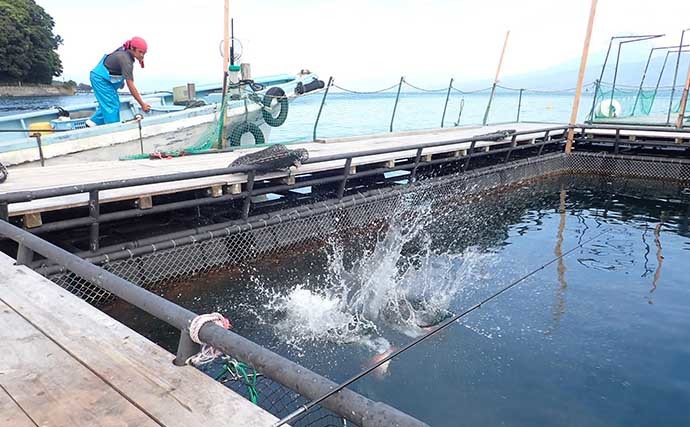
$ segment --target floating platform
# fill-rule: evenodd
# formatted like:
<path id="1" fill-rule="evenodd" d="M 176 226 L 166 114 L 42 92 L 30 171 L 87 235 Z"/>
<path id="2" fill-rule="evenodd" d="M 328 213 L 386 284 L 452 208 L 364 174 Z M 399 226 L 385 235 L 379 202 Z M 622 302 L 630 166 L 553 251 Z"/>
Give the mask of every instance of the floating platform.
<path id="1" fill-rule="evenodd" d="M 466 156 L 472 142 L 451 143 L 452 141 L 466 139 L 481 135 L 509 129 L 519 132 L 536 131 L 516 136 L 516 144 L 528 144 L 545 136 L 544 128 L 567 125 L 558 125 L 543 123 L 513 123 L 502 125 L 461 127 L 392 133 L 346 138 L 323 139 L 308 143 L 290 145 L 290 149 L 307 148 L 311 161 L 343 153 L 357 154 L 376 149 L 390 149 L 390 153 L 353 158 L 351 168 L 375 164 L 387 164 L 393 167 L 396 161 L 414 159 L 417 150 L 405 148 L 417 144 L 445 142 L 449 144 L 426 148 L 422 152 L 422 156 L 451 155 L 459 157 Z M 223 168 L 242 155 L 257 150 L 250 148 L 227 152 L 154 160 L 112 161 L 92 162 L 75 165 L 62 165 L 12 169 L 6 182 L 0 185 L 0 194 L 17 192 L 38 191 L 48 189 L 151 177 Z M 149 207 L 152 196 L 204 189 L 220 195 L 222 191 L 240 193 L 242 184 L 247 182 L 247 174 L 230 174 L 131 187 L 127 187 L 101 191 L 99 195 L 99 203 L 106 203 L 127 200 L 138 201 L 141 209 Z M 88 192 L 19 203 L 9 204 L 9 217 L 36 214 L 88 205 L 89 199 Z M 285 179 L 289 184 L 291 175 L 308 174 L 343 169 L 346 159 L 306 164 L 296 170 L 288 172 L 274 172 L 261 175 L 256 179 Z M 510 138 L 500 141 L 477 141 L 473 149 L 489 151 L 492 146 L 503 145 L 510 142 Z M 551 132 L 551 137 L 563 136 L 563 129 Z"/>
<path id="2" fill-rule="evenodd" d="M 193 367 L 173 365 L 173 355 L 27 267 L 16 265 L 13 259 L 0 252 L 0 344 L 4 350 L 0 353 L 0 426 L 24 427 L 47 426 L 232 426 L 241 427 L 274 425 L 276 418 Z"/>

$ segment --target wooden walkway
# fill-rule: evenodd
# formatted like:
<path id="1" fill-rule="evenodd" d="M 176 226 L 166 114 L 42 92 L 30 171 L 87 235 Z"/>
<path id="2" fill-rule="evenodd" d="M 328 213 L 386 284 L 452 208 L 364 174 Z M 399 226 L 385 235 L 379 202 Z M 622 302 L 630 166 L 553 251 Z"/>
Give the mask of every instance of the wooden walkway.
<path id="1" fill-rule="evenodd" d="M 233 152 L 198 155 L 161 160 L 112 161 L 12 169 L 6 182 L 0 186 L 0 194 L 19 191 L 29 191 L 66 186 L 162 175 L 227 167 L 235 158 L 257 149 L 244 149 Z M 319 140 L 315 142 L 291 145 L 290 148 L 304 148 L 308 150 L 311 159 L 343 153 L 355 153 L 388 148 L 397 150 L 392 153 L 355 158 L 351 164 L 355 168 L 360 165 L 393 163 L 397 160 L 415 159 L 416 149 L 404 149 L 412 144 L 451 141 L 509 129 L 536 132 L 517 136 L 517 144 L 527 144 L 544 135 L 539 129 L 559 126 L 555 124 L 539 123 L 513 123 L 502 125 L 462 127 L 370 135 L 358 137 Z M 214 190 L 214 194 L 221 195 L 222 191 L 239 192 L 241 184 L 247 181 L 246 174 L 232 174 L 102 191 L 99 195 L 101 203 L 148 198 L 152 196 L 206 188 Z M 9 209 L 10 217 L 88 205 L 87 193 L 43 199 L 30 202 L 10 204 Z M 345 160 L 334 161 L 303 165 L 291 174 L 298 175 L 344 168 Z M 467 142 L 423 149 L 423 156 L 442 154 L 465 155 L 471 144 Z M 503 141 L 481 141 L 476 144 L 475 149 L 489 150 L 491 146 L 511 142 L 509 138 Z M 274 172 L 260 176 L 264 179 L 287 178 L 288 172 Z M 555 137 L 563 133 L 555 131 L 550 134 Z"/>
<path id="2" fill-rule="evenodd" d="M 277 419 L 191 366 L 179 367 L 172 364 L 174 356 L 75 296 L 27 268 L 14 265 L 14 260 L 0 252 L 0 406 L 0 427 L 71 426 L 237 426 L 271 426 Z"/>

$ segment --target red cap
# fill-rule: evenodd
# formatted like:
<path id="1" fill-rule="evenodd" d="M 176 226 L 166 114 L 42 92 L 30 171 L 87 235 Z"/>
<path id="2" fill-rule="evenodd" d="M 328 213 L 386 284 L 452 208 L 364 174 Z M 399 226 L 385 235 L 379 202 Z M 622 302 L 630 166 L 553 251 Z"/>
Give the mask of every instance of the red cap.
<path id="1" fill-rule="evenodd" d="M 140 37 L 136 36 L 122 44 L 125 49 L 136 48 L 141 49 L 145 54 L 147 51 L 147 44 L 145 40 Z M 139 60 L 141 68 L 144 68 L 144 60 Z"/>
<path id="2" fill-rule="evenodd" d="M 143 38 L 135 36 L 130 40 L 126 42 L 125 42 L 124 46 L 126 49 L 129 48 L 136 48 L 140 49 L 146 53 L 147 49 L 147 44 L 145 40 Z"/>

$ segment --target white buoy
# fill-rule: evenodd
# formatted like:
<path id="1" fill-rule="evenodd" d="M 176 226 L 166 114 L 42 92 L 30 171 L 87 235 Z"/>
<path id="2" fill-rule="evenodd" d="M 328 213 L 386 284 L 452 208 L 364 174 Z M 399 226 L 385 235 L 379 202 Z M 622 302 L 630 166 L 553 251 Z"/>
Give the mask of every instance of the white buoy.
<path id="1" fill-rule="evenodd" d="M 605 99 L 600 102 L 598 110 L 599 112 L 599 116 L 609 118 L 615 118 L 620 116 L 622 112 L 622 106 L 620 102 L 614 99 L 613 100 L 609 99 Z"/>

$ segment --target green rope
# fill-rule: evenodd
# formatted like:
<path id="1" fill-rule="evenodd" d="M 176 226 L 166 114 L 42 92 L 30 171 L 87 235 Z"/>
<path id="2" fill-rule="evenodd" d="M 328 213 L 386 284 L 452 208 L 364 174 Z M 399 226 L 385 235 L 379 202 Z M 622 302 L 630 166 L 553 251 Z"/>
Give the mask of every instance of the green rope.
<path id="1" fill-rule="evenodd" d="M 249 398 L 252 403 L 257 404 L 259 395 L 256 388 L 258 373 L 254 369 L 242 362 L 240 362 L 233 358 L 225 357 L 221 372 L 213 378 L 217 381 L 237 381 L 239 380 L 246 386 Z"/>

